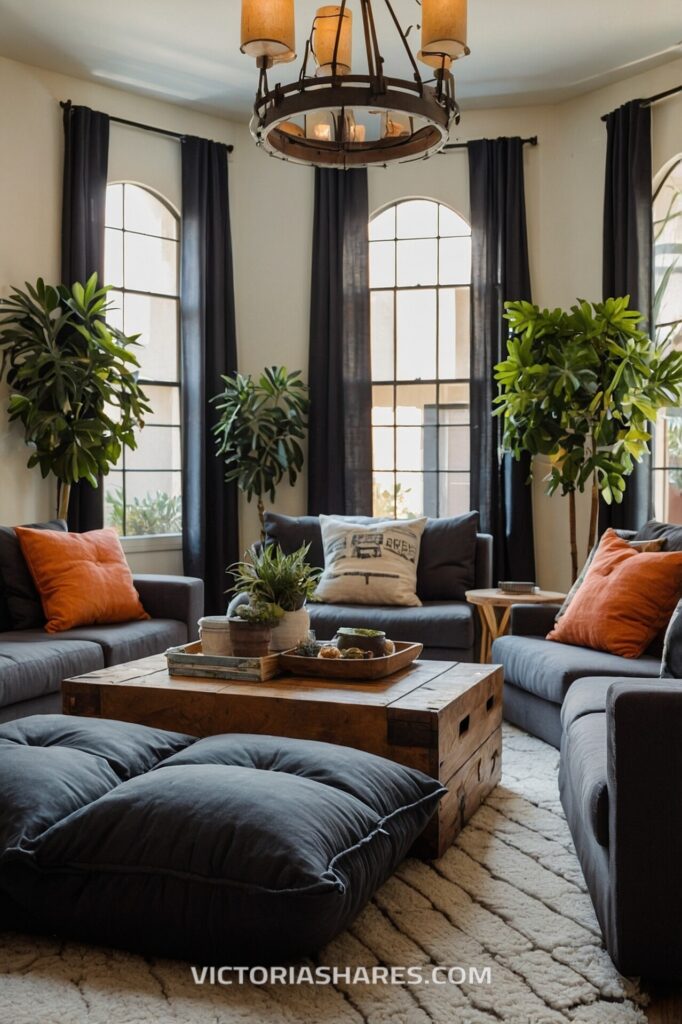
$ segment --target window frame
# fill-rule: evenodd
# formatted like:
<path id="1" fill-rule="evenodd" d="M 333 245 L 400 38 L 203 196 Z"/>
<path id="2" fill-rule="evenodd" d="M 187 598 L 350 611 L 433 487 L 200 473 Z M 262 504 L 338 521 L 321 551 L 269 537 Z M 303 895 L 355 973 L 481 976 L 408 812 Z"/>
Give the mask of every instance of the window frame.
<path id="1" fill-rule="evenodd" d="M 120 317 L 125 332 L 125 295 L 171 300 L 175 303 L 177 311 L 176 336 L 176 360 L 177 372 L 175 381 L 154 379 L 140 375 L 139 380 L 140 387 L 168 388 L 177 391 L 179 408 L 179 424 L 167 423 L 147 423 L 146 427 L 178 430 L 181 454 L 183 449 L 181 331 L 181 300 L 180 296 L 181 276 L 181 244 L 182 222 L 181 214 L 167 198 L 149 185 L 134 180 L 113 180 L 107 182 L 107 193 L 110 186 L 122 186 L 121 209 L 121 228 L 105 223 L 105 231 L 110 230 L 118 231 L 122 237 L 121 252 L 121 285 L 111 285 L 111 291 L 121 298 Z M 125 283 L 125 234 L 171 242 L 177 246 L 177 254 L 174 292 L 168 293 L 127 287 Z M 163 472 L 180 473 L 182 494 L 182 462 L 179 470 L 158 470 L 127 468 L 125 463 L 127 450 L 124 446 L 120 461 L 110 472 L 121 474 L 121 488 L 123 499 L 123 531 L 119 538 L 125 551 L 131 554 L 153 551 L 176 551 L 182 548 L 182 531 L 151 534 L 129 534 L 125 533 L 127 501 L 126 475 L 130 473 L 157 474 Z M 173 217 L 177 226 L 177 238 L 126 228 L 125 209 L 125 186 L 132 186 L 146 192 L 161 204 Z M 105 490 L 103 486 L 102 499 L 106 503 Z"/>
<path id="2" fill-rule="evenodd" d="M 441 486 L 442 478 L 454 477 L 467 480 L 470 494 L 471 466 L 464 470 L 441 469 L 441 431 L 451 426 L 467 428 L 467 444 L 470 440 L 471 375 L 451 377 L 440 376 L 441 338 L 441 293 L 466 289 L 470 303 L 471 285 L 471 268 L 467 280 L 453 283 L 441 284 L 441 240 L 455 238 L 471 238 L 471 226 L 464 216 L 452 206 L 440 200 L 425 196 L 406 196 L 378 208 L 370 217 L 370 223 L 391 209 L 395 210 L 394 237 L 369 240 L 370 247 L 379 242 L 392 242 L 394 249 L 394 285 L 372 287 L 370 278 L 370 304 L 372 295 L 381 293 L 393 295 L 392 349 L 393 380 L 371 376 L 373 410 L 375 409 L 374 388 L 392 388 L 392 425 L 372 422 L 372 429 L 393 430 L 393 469 L 373 467 L 373 492 L 377 475 L 393 475 L 393 517 L 398 517 L 398 477 L 420 477 L 423 488 L 422 508 L 425 508 L 427 491 L 435 498 L 436 519 L 456 514 L 442 508 Z M 435 377 L 408 379 L 398 377 L 398 294 L 430 291 L 435 292 Z M 436 271 L 434 284 L 400 285 L 398 281 L 399 242 L 417 242 L 426 240 L 436 241 Z M 433 410 L 435 422 L 428 423 L 425 416 L 421 426 L 412 426 L 398 422 L 398 390 L 402 387 L 410 387 L 415 385 L 435 388 L 435 402 L 424 406 L 424 411 Z M 398 225 L 398 210 L 401 205 L 413 202 L 433 203 L 437 207 L 436 234 L 404 237 L 400 235 Z M 398 430 L 402 428 L 421 430 L 424 443 L 431 432 L 435 435 L 435 445 L 427 456 L 425 444 L 421 470 L 405 470 L 398 467 Z M 468 233 L 456 235 L 448 234 L 441 235 L 441 207 L 454 214 L 468 227 Z M 469 403 L 453 403 L 441 389 L 453 386 L 464 386 L 469 389 Z M 454 408 L 468 409 L 467 421 L 455 424 L 441 422 L 441 411 Z"/>
<path id="3" fill-rule="evenodd" d="M 682 468 L 669 464 L 668 439 L 668 421 L 667 409 L 661 411 L 653 429 L 652 455 L 650 465 L 652 503 L 655 516 L 667 520 L 669 513 L 669 491 L 670 485 L 669 474 L 677 468 L 682 475 Z M 665 163 L 656 178 L 652 198 L 652 222 L 655 223 L 654 216 L 655 204 L 662 190 L 674 172 L 682 173 L 682 151 Z M 651 336 L 656 339 L 660 329 L 671 328 L 671 336 L 682 336 L 682 316 L 674 320 L 651 323 Z M 656 238 L 652 242 L 652 297 L 656 295 Z M 678 226 L 677 229 L 682 243 L 682 229 Z M 658 454 L 661 449 L 663 458 L 659 460 Z M 657 497 L 663 502 L 659 509 Z M 679 418 L 682 425 L 682 412 Z M 682 217 L 678 224 L 682 226 Z M 682 264 L 678 272 L 682 273 Z"/>

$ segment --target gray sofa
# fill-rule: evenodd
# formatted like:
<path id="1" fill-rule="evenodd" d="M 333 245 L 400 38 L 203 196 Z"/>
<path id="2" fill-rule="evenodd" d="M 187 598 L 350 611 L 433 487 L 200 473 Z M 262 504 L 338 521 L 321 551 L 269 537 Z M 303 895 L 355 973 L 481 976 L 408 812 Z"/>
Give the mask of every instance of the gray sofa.
<path id="1" fill-rule="evenodd" d="M 423 658 L 475 662 L 479 632 L 478 617 L 474 608 L 465 601 L 464 593 L 467 589 L 491 587 L 492 583 L 492 537 L 477 532 L 478 514 L 474 512 L 454 518 L 428 521 L 422 539 L 417 574 L 417 593 L 422 602 L 422 607 L 346 605 L 309 603 L 308 607 L 312 627 L 320 640 L 331 639 L 339 626 L 359 626 L 384 630 L 391 639 L 424 643 Z M 318 516 L 290 517 L 268 512 L 265 516 L 266 543 L 277 543 L 287 554 L 309 543 L 309 561 L 321 569 L 325 564 Z M 358 525 L 381 522 L 377 517 L 338 517 Z"/>
<path id="2" fill-rule="evenodd" d="M 620 971 L 626 975 L 640 975 L 653 980 L 678 981 L 682 980 L 682 885 L 679 878 L 682 859 L 682 805 L 678 796 L 682 776 L 682 684 L 678 680 L 638 678 L 615 680 L 588 676 L 573 683 L 562 706 L 562 731 L 559 785 L 561 798 L 574 843 L 609 953 Z"/>
<path id="3" fill-rule="evenodd" d="M 39 600 L 12 528 L 0 527 L 0 723 L 31 715 L 61 711 L 60 686 L 64 678 L 162 652 L 167 648 L 197 638 L 197 619 L 203 614 L 203 582 L 197 579 L 172 576 L 134 575 L 135 586 L 151 619 L 119 624 L 85 626 L 51 635 L 43 630 L 44 618 Z M 51 529 L 66 529 L 66 524 L 59 520 L 34 526 Z"/>

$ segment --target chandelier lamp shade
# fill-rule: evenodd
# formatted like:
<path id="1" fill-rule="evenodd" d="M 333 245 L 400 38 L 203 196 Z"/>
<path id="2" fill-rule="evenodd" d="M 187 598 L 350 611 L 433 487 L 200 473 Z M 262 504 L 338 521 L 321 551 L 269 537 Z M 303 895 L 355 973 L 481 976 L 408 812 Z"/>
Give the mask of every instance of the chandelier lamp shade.
<path id="1" fill-rule="evenodd" d="M 340 4 L 319 6 L 305 43 L 299 75 L 291 82 L 271 84 L 273 68 L 296 59 L 295 0 L 242 0 L 242 52 L 255 59 L 260 74 L 250 129 L 258 145 L 272 156 L 307 165 L 346 169 L 425 158 L 440 150 L 448 140 L 450 128 L 460 117 L 451 67 L 454 61 L 470 53 L 467 43 L 467 0 L 415 0 L 415 12 L 421 23 L 421 47 L 415 59 L 407 38 L 414 26 L 402 27 L 391 0 L 373 0 L 356 0 L 344 0 Z M 381 54 L 378 27 L 397 35 L 410 77 L 393 77 Z M 364 44 L 364 60 L 358 62 L 356 52 L 359 38 Z M 417 59 L 429 69 L 427 81 L 421 75 Z M 383 21 L 379 25 L 374 11 L 380 8 Z"/>

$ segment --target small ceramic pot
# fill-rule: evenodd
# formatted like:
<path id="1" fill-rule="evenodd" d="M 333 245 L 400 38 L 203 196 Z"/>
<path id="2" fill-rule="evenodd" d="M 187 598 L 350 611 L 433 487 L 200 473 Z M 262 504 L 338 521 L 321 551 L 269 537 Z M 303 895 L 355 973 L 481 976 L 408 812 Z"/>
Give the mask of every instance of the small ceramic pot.
<path id="1" fill-rule="evenodd" d="M 230 636 L 230 627 L 228 618 L 224 616 L 206 616 L 198 620 L 199 634 L 202 645 L 202 653 L 209 655 L 232 656 L 232 644 Z"/>
<path id="2" fill-rule="evenodd" d="M 346 628 L 339 628 L 334 641 L 340 650 L 352 648 L 358 648 L 362 650 L 370 651 L 376 657 L 382 657 L 385 653 L 385 648 L 386 634 L 381 632 L 374 636 L 365 636 L 361 634 L 357 634 Z"/>
<path id="3" fill-rule="evenodd" d="M 297 646 L 308 638 L 310 627 L 310 617 L 307 608 L 303 607 L 295 611 L 286 612 L 272 631 L 271 649 L 277 652 L 289 650 Z"/>
<path id="4" fill-rule="evenodd" d="M 232 651 L 235 657 L 253 658 L 264 657 L 269 654 L 272 635 L 272 627 L 247 622 L 239 618 L 230 618 L 229 622 Z"/>

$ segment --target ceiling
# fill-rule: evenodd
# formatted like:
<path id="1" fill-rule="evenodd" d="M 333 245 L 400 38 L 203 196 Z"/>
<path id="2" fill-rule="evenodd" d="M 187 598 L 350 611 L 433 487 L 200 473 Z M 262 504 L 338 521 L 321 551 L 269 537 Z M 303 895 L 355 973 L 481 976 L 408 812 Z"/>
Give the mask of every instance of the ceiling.
<path id="1" fill-rule="evenodd" d="M 240 0 L 112 0 L 108 3 L 75 0 L 0 0 L 0 55 L 56 71 L 241 120 L 248 119 L 257 78 L 254 62 L 239 52 Z M 465 108 L 559 101 L 682 55 L 682 3 L 678 0 L 562 0 L 469 0 L 469 44 L 473 54 L 455 65 L 458 97 Z M 380 40 L 389 75 L 409 75 L 408 61 L 382 0 L 373 0 Z M 296 0 L 298 53 L 302 54 L 312 18 L 321 0 Z M 392 0 L 404 28 L 418 21 L 420 10 L 416 0 Z M 355 59 L 364 65 L 358 0 L 349 0 L 355 16 Z M 280 67 L 282 82 L 297 74 L 298 63 Z M 409 39 L 415 49 L 419 34 L 414 30 Z"/>

